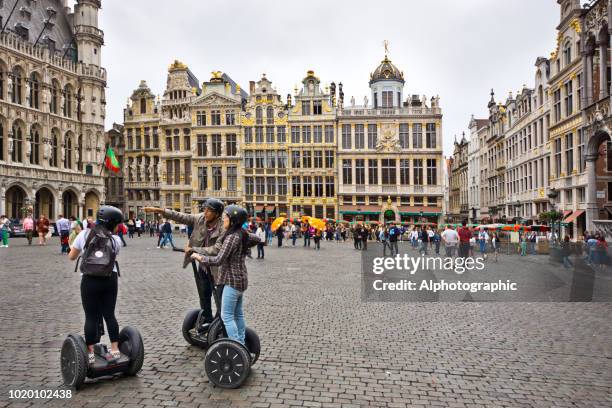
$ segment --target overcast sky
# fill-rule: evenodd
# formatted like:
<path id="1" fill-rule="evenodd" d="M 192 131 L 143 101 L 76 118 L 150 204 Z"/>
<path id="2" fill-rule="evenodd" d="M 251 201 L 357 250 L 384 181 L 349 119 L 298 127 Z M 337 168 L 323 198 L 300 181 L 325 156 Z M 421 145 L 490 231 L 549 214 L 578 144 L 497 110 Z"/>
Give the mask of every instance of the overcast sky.
<path id="1" fill-rule="evenodd" d="M 345 105 L 354 95 L 358 105 L 369 92 L 369 75 L 384 57 L 383 39 L 389 41 L 389 58 L 403 72 L 406 81 L 404 94 L 439 95 L 443 114 L 444 151 L 446 156 L 452 152 L 453 137 L 466 130 L 471 114 L 486 119 L 490 88 L 494 88 L 497 101 L 506 99 L 509 91 L 514 93 L 525 84 L 533 87 L 536 57 L 548 57 L 555 46 L 559 7 L 555 0 L 515 0 L 504 2 L 493 0 L 388 0 L 384 1 L 342 0 L 227 0 L 219 1 L 181 0 L 103 0 L 99 23 L 105 34 L 103 65 L 108 69 L 107 112 L 107 129 L 115 122 L 121 123 L 126 100 L 144 78 L 156 95 L 164 92 L 168 65 L 176 58 L 188 65 L 200 82 L 209 79 L 213 70 L 225 72 L 248 91 L 248 80 L 258 80 L 264 72 L 285 100 L 286 96 L 311 68 L 324 84 L 332 81 L 344 83 Z"/>

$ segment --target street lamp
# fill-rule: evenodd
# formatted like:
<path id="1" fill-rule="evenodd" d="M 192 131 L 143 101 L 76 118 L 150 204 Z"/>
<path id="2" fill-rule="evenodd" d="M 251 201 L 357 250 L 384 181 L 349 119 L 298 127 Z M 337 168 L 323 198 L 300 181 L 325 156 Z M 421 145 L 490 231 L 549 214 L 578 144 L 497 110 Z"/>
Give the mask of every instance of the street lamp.
<path id="1" fill-rule="evenodd" d="M 555 213 L 557 212 L 556 207 L 556 199 L 559 195 L 559 193 L 555 188 L 551 188 L 548 194 L 546 195 L 549 197 L 549 201 L 551 206 L 551 210 Z M 554 218 L 551 218 L 551 223 L 552 225 L 551 228 L 554 236 L 555 232 L 554 228 L 555 226 L 555 222 Z M 561 219 L 559 219 L 559 229 L 560 231 L 561 223 Z M 559 235 L 556 236 L 560 236 L 560 232 L 559 230 Z"/>

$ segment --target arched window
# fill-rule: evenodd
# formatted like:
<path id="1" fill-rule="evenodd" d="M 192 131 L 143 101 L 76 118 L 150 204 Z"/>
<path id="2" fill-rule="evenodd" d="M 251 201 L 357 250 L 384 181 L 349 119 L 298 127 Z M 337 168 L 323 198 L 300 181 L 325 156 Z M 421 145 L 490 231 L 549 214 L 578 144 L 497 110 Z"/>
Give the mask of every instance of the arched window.
<path id="1" fill-rule="evenodd" d="M 30 77 L 30 92 L 29 99 L 30 107 L 35 109 L 39 109 L 39 83 L 38 76 L 36 73 L 32 73 Z"/>
<path id="2" fill-rule="evenodd" d="M 13 79 L 13 83 L 12 102 L 18 104 L 22 104 L 23 77 L 22 76 L 21 71 L 19 67 L 15 67 L 12 73 Z"/>
<path id="3" fill-rule="evenodd" d="M 23 162 L 23 132 L 21 126 L 17 125 L 18 124 L 13 124 L 13 145 L 12 156 L 11 158 L 13 162 Z"/>
<path id="4" fill-rule="evenodd" d="M 140 113 L 142 114 L 146 114 L 146 100 L 145 98 L 141 98 L 140 103 Z"/>
<path id="5" fill-rule="evenodd" d="M 267 123 L 268 124 L 273 124 L 274 122 L 274 110 L 272 106 L 268 106 L 266 111 Z"/>
<path id="6" fill-rule="evenodd" d="M 263 122 L 263 113 L 261 105 L 256 108 L 256 124 L 262 124 Z"/>
<path id="7" fill-rule="evenodd" d="M 571 41 L 567 41 L 564 46 L 563 52 L 564 64 L 566 66 L 567 66 L 571 63 L 572 59 L 572 48 Z"/>
<path id="8" fill-rule="evenodd" d="M 51 154 L 49 160 L 49 165 L 52 167 L 58 167 L 58 139 L 59 139 L 56 131 L 53 131 L 53 134 L 51 140 Z"/>
<path id="9" fill-rule="evenodd" d="M 77 167 L 79 171 L 83 171 L 83 153 L 82 134 L 78 136 L 77 146 L 78 156 L 77 163 Z"/>
<path id="10" fill-rule="evenodd" d="M 60 88 L 59 83 L 55 80 L 53 80 L 52 83 L 51 95 L 50 108 L 51 113 L 56 114 L 58 114 L 59 100 Z"/>
<path id="11" fill-rule="evenodd" d="M 63 157 L 64 163 L 64 167 L 67 169 L 72 169 L 72 152 L 73 148 L 72 143 L 72 137 L 68 134 L 65 135 L 64 144 L 64 159 Z"/>
<path id="12" fill-rule="evenodd" d="M 30 133 L 31 144 L 30 157 L 30 164 L 40 165 L 40 134 L 37 128 L 33 126 Z"/>
<path id="13" fill-rule="evenodd" d="M 538 105 L 541 106 L 542 106 L 544 102 L 543 95 L 543 89 L 541 84 L 538 88 L 538 92 L 537 96 L 538 100 Z"/>
<path id="14" fill-rule="evenodd" d="M 63 112 L 63 116 L 71 118 L 72 116 L 72 89 L 70 85 L 66 85 L 64 88 L 64 99 Z"/>

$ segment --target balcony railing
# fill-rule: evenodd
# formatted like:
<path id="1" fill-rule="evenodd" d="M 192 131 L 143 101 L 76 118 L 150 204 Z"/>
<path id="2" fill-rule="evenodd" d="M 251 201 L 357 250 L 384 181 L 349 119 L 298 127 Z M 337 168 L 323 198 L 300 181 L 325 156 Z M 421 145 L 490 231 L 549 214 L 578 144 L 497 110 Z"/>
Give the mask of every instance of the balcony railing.
<path id="1" fill-rule="evenodd" d="M 403 107 L 401 108 L 378 108 L 374 109 L 352 108 L 343 109 L 338 111 L 338 116 L 345 117 L 376 116 L 385 116 L 408 115 L 436 115 L 441 114 L 441 108 L 408 107 Z"/>

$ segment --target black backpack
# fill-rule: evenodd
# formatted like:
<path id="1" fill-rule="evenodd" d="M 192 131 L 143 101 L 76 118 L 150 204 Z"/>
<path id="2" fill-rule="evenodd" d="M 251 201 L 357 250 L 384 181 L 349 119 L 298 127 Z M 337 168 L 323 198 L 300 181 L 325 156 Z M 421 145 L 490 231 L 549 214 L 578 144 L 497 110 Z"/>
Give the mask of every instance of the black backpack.
<path id="1" fill-rule="evenodd" d="M 116 260 L 116 244 L 110 231 L 100 226 L 95 226 L 88 234 L 84 247 L 83 254 L 78 258 L 82 260 L 79 268 L 84 275 L 96 277 L 108 277 L 112 276 L 113 268 L 117 266 L 117 272 L 119 272 L 118 262 Z M 75 273 L 79 265 L 78 260 L 75 269 Z"/>

